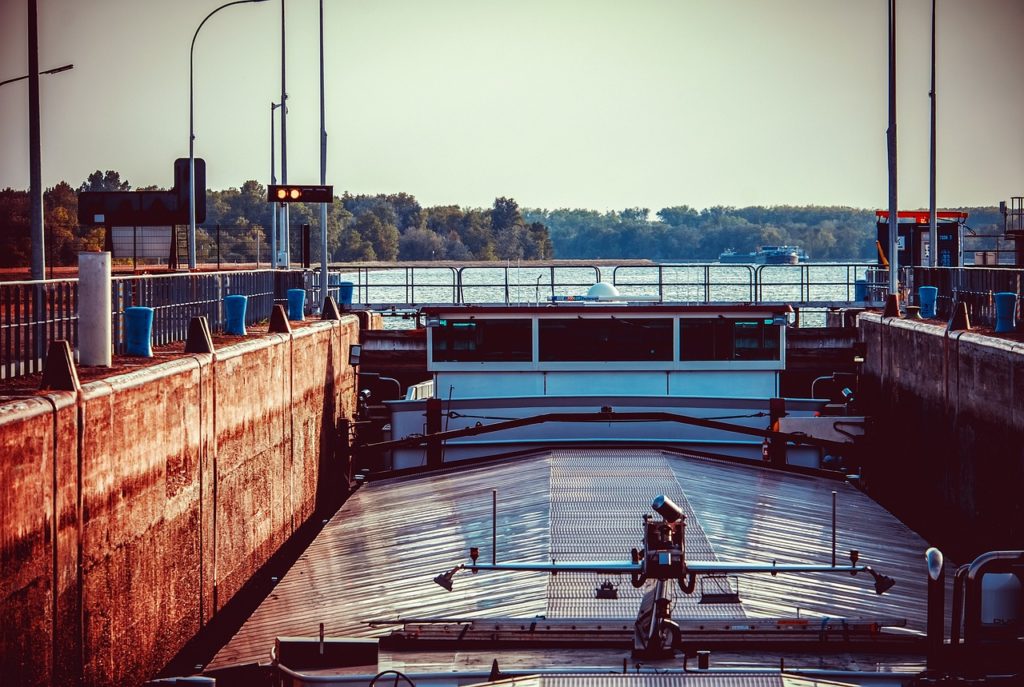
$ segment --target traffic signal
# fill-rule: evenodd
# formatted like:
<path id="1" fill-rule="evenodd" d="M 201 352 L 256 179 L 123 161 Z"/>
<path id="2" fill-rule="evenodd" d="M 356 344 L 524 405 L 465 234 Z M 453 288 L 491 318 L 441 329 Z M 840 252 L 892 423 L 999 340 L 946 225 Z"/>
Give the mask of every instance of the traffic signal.
<path id="1" fill-rule="evenodd" d="M 327 203 L 333 202 L 333 185 L 306 185 L 282 184 L 282 185 L 268 185 L 268 202 L 276 202 L 283 203 L 294 202 Z"/>

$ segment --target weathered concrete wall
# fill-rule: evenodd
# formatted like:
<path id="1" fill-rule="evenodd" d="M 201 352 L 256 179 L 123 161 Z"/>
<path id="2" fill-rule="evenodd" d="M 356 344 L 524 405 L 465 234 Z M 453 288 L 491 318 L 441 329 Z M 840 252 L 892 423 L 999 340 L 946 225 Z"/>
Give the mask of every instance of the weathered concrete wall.
<path id="1" fill-rule="evenodd" d="M 315 510 L 328 490 L 344 490 L 342 482 L 322 483 L 346 470 L 335 461 L 346 453 L 337 427 L 355 412 L 355 379 L 347 362 L 348 344 L 358 342 L 358 320 L 348 315 L 341 322 L 311 323 L 288 335 L 265 336 L 207 355 L 190 356 L 84 386 L 81 394 L 61 393 L 0 403 L 0 675 L 4 684 L 66 684 L 82 679 L 89 685 L 136 684 L 151 676 L 179 650 Z"/>
<path id="2" fill-rule="evenodd" d="M 913 527 L 945 547 L 961 561 L 991 549 L 1024 548 L 1024 344 L 966 332 L 945 332 L 944 327 L 922 322 L 881 318 L 874 313 L 860 316 L 859 327 L 866 349 L 862 389 L 871 413 L 878 418 L 875 436 L 879 443 L 866 472 L 870 491 Z"/>

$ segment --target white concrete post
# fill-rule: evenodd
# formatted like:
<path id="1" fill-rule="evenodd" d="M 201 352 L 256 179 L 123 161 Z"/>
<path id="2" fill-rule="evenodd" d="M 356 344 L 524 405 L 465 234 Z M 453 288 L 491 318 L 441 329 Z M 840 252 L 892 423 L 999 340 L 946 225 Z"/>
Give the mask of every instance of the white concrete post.
<path id="1" fill-rule="evenodd" d="M 111 366 L 112 360 L 111 254 L 108 252 L 81 252 L 79 257 L 78 325 L 79 329 L 79 364 L 89 366 Z"/>

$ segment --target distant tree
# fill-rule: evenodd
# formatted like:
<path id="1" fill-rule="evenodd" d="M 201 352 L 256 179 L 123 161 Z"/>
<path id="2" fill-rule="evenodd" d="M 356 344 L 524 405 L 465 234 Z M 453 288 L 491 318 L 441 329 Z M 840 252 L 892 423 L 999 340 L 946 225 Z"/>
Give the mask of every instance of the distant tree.
<path id="1" fill-rule="evenodd" d="M 372 248 L 377 260 L 386 261 L 394 261 L 398 256 L 400 234 L 394 225 L 385 223 L 373 212 L 368 212 L 356 218 L 355 229 L 359 234 Z"/>
<path id="2" fill-rule="evenodd" d="M 393 203 L 383 194 L 373 196 L 365 195 L 351 195 L 346 193 L 340 198 L 344 206 L 357 219 L 368 213 L 373 213 L 385 225 L 389 224 L 397 227 L 399 222 L 399 215 Z"/>
<path id="3" fill-rule="evenodd" d="M 420 228 L 424 221 L 424 210 L 414 196 L 404 193 L 399 193 L 386 196 L 381 199 L 391 206 L 397 219 L 396 225 L 400 232 L 404 233 L 410 229 Z"/>
<path id="4" fill-rule="evenodd" d="M 553 247 L 547 227 L 542 222 L 532 222 L 526 228 L 526 243 L 525 258 L 535 260 L 548 260 L 554 257 Z"/>
<path id="5" fill-rule="evenodd" d="M 686 226 L 695 224 L 699 218 L 699 213 L 695 210 L 687 205 L 664 208 L 658 211 L 657 216 L 662 222 L 672 226 Z"/>
<path id="6" fill-rule="evenodd" d="M 448 260 L 459 261 L 473 260 L 473 255 L 469 248 L 464 244 L 456 231 L 450 231 L 444 238 L 444 253 L 443 257 Z"/>
<path id="7" fill-rule="evenodd" d="M 31 253 L 31 244 L 29 228 L 29 204 L 27 192 L 6 188 L 0 192 L 0 267 L 22 267 L 29 264 Z"/>
<path id="8" fill-rule="evenodd" d="M 363 238 L 354 226 L 345 226 L 340 230 L 339 243 L 332 255 L 333 260 L 343 262 L 375 261 L 377 257 L 371 244 Z"/>
<path id="9" fill-rule="evenodd" d="M 131 184 L 126 180 L 122 181 L 119 172 L 111 170 L 104 172 L 97 170 L 88 176 L 86 180 L 79 187 L 78 191 L 127 191 L 131 190 Z"/>
<path id="10" fill-rule="evenodd" d="M 494 260 L 498 258 L 495 249 L 495 237 L 491 230 L 490 219 L 490 214 L 480 210 L 468 210 L 465 215 L 462 228 L 459 232 L 463 242 L 472 253 L 476 260 Z"/>
<path id="11" fill-rule="evenodd" d="M 428 208 L 424 213 L 425 227 L 441 235 L 445 235 L 453 231 L 458 232 L 462 226 L 465 216 L 460 207 L 456 205 L 450 205 L 448 206 L 439 206 Z"/>
<path id="12" fill-rule="evenodd" d="M 647 222 L 651 211 L 647 208 L 633 207 L 635 208 L 626 208 L 619 213 L 622 219 L 626 221 Z"/>
<path id="13" fill-rule="evenodd" d="M 522 218 L 518 204 L 514 199 L 504 197 L 500 197 L 495 199 L 491 213 L 491 222 L 492 230 L 497 234 L 511 229 L 518 225 L 522 224 Z"/>
<path id="14" fill-rule="evenodd" d="M 399 260 L 433 260 L 444 256 L 444 240 L 430 229 L 408 229 L 400 238 Z"/>
<path id="15" fill-rule="evenodd" d="M 66 182 L 62 181 L 52 188 L 44 191 L 44 224 L 47 261 L 56 265 L 66 265 L 75 264 L 78 252 L 86 249 L 80 236 L 77 220 L 78 201 L 76 191 Z"/>

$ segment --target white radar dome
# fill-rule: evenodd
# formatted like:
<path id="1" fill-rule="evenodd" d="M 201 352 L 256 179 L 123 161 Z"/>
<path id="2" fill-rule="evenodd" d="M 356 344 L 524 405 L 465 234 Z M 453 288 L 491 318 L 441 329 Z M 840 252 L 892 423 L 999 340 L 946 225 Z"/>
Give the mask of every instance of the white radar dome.
<path id="1" fill-rule="evenodd" d="M 618 290 L 614 285 L 601 281 L 603 282 L 598 282 L 591 286 L 587 294 L 588 297 L 606 298 L 615 298 L 621 296 Z"/>

